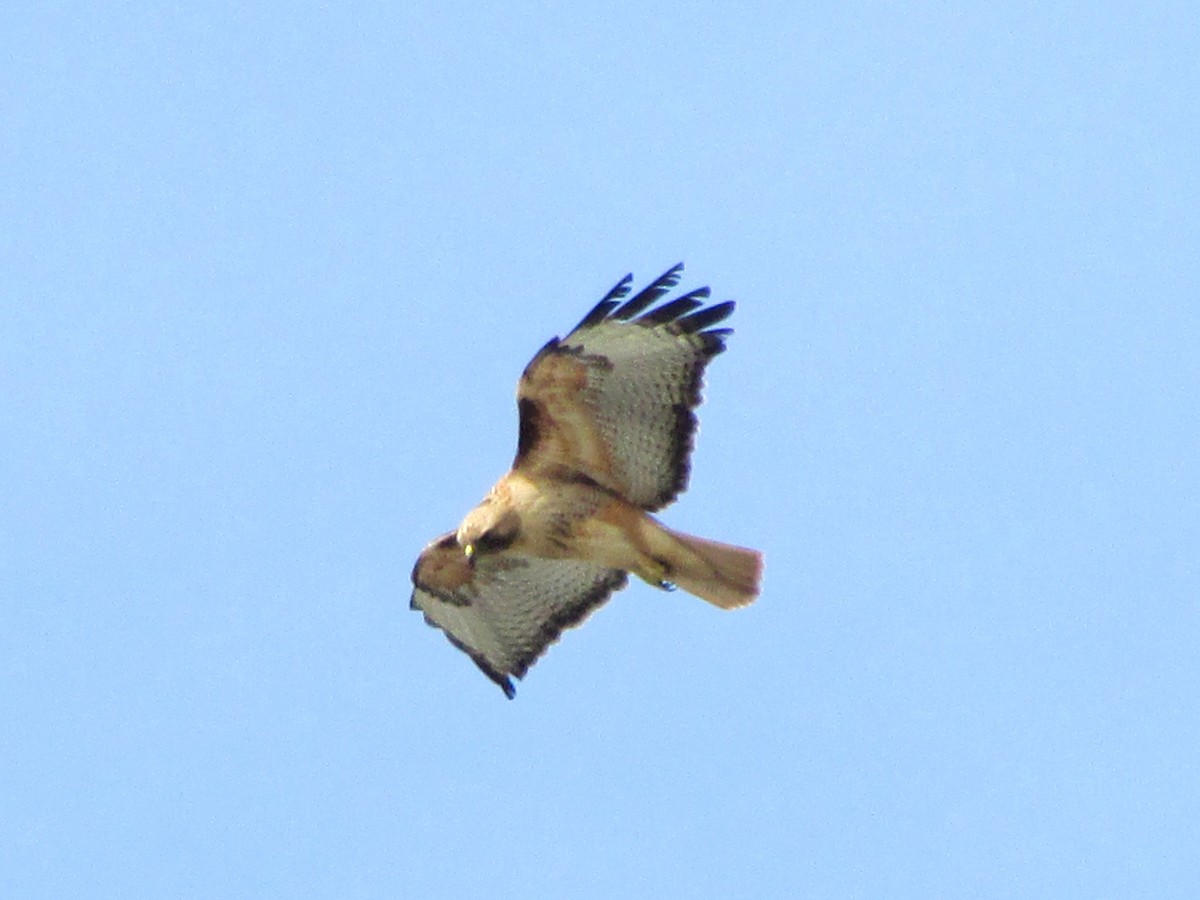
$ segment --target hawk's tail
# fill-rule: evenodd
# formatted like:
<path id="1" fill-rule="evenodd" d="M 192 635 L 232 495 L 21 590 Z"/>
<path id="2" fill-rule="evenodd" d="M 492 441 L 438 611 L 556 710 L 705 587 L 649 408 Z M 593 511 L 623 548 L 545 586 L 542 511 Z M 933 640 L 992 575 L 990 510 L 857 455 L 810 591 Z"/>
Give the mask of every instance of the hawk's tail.
<path id="1" fill-rule="evenodd" d="M 677 547 L 665 561 L 668 565 L 666 579 L 686 591 L 722 609 L 733 609 L 752 603 L 759 595 L 763 564 L 762 554 L 750 549 L 716 542 L 664 529 Z"/>

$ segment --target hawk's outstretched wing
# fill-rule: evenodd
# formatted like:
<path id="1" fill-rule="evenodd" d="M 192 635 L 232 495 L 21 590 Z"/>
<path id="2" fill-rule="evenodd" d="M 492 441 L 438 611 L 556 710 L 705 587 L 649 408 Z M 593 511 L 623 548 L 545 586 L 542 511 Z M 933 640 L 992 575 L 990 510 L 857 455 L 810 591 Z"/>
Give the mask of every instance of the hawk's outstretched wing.
<path id="1" fill-rule="evenodd" d="M 678 283 L 683 264 L 675 266 L 634 297 L 625 301 L 632 278 L 626 275 L 565 338 L 550 340 L 526 367 L 518 387 L 520 426 L 514 471 L 579 473 L 647 511 L 658 510 L 686 488 L 703 372 L 709 360 L 722 351 L 730 329 L 709 327 L 725 319 L 735 308 L 731 300 L 704 308 L 710 289 L 703 287 L 652 309 L 648 309 Z"/>
<path id="2" fill-rule="evenodd" d="M 556 641 L 563 630 L 578 624 L 628 582 L 625 572 L 582 561 L 544 559 L 502 552 L 477 555 L 472 564 L 449 532 L 425 548 L 411 573 L 414 587 L 409 607 L 423 611 L 426 622 L 443 630 L 450 642 L 468 654 L 483 672 L 513 698 L 515 691 L 510 676 L 521 678 L 548 646 Z"/>

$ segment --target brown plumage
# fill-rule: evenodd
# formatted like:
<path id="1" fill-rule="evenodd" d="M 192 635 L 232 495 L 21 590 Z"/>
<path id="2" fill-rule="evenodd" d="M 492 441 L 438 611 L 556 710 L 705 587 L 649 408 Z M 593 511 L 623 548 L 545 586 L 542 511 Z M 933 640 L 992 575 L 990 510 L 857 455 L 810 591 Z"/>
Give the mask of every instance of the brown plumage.
<path id="1" fill-rule="evenodd" d="M 697 538 L 670 530 L 648 514 L 669 504 L 686 488 L 704 368 L 724 347 L 730 328 L 712 328 L 734 311 L 732 301 L 704 307 L 710 291 L 703 287 L 654 308 L 654 304 L 677 283 L 683 267 L 678 264 L 630 300 L 625 300 L 633 277 L 625 276 L 564 339 L 551 339 L 525 368 L 518 386 L 519 436 L 513 467 L 456 529 L 428 545 L 414 565 L 412 606 L 468 655 L 511 698 L 515 692 L 510 677 L 520 678 L 561 631 L 580 622 L 626 583 L 629 571 L 656 587 L 679 587 L 725 610 L 751 603 L 759 593 L 763 557 L 756 551 Z"/>

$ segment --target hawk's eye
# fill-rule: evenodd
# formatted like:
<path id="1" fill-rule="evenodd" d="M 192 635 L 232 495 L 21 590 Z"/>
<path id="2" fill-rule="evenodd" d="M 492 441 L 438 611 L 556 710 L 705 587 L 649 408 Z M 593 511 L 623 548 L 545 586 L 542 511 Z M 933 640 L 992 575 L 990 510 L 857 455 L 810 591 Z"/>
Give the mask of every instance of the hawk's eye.
<path id="1" fill-rule="evenodd" d="M 476 551 L 485 553 L 505 550 L 515 541 L 517 534 L 515 529 L 508 532 L 501 532 L 496 529 L 490 529 L 479 536 L 475 543 Z"/>

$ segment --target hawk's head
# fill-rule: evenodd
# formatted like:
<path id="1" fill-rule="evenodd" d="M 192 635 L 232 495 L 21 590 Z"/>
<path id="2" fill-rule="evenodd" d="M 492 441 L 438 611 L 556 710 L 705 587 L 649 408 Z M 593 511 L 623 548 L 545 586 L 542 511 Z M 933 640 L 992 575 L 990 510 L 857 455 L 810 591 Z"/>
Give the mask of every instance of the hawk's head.
<path id="1" fill-rule="evenodd" d="M 459 526 L 456 536 L 457 542 L 468 558 L 473 558 L 476 554 L 502 551 L 510 547 L 520 535 L 520 518 L 516 511 L 509 506 L 489 497 L 467 515 Z"/>

